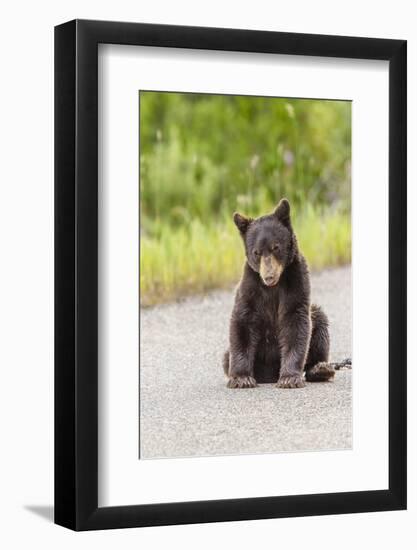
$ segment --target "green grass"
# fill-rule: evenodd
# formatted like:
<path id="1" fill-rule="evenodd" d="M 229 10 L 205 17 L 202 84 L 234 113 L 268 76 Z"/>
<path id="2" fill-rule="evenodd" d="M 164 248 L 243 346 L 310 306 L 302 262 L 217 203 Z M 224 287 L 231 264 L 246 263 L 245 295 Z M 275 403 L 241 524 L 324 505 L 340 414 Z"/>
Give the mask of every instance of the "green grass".
<path id="1" fill-rule="evenodd" d="M 336 101 L 199 94 L 140 92 L 140 105 L 141 303 L 150 305 L 217 288 L 232 287 L 239 279 L 244 261 L 243 246 L 231 216 L 235 210 L 255 217 L 270 212 L 283 196 L 290 200 L 294 226 L 302 250 L 313 270 L 349 262 L 351 253 L 350 210 L 351 102 Z"/>
<path id="2" fill-rule="evenodd" d="M 158 232 L 158 238 L 143 236 L 141 240 L 141 259 L 140 266 L 141 302 L 143 306 L 147 306 L 174 300 L 190 294 L 200 293 L 217 288 L 227 288 L 237 283 L 240 277 L 244 260 L 243 246 L 238 232 L 231 219 L 225 216 L 223 220 L 210 224 L 204 224 L 196 217 L 189 225 L 176 227 L 161 223 Z M 292 220 L 298 239 L 300 248 L 307 260 L 312 270 L 348 263 L 351 259 L 351 239 L 350 216 L 345 213 L 328 209 L 319 211 L 307 207 Z"/>

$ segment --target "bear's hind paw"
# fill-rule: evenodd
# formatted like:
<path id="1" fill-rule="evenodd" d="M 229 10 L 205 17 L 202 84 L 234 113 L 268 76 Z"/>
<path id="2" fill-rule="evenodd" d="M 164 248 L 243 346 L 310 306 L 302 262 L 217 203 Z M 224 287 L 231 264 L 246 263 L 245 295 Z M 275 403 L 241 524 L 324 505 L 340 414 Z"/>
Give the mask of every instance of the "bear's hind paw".
<path id="1" fill-rule="evenodd" d="M 335 374 L 335 370 L 332 364 L 324 362 L 320 362 L 310 369 L 306 370 L 306 380 L 309 382 L 322 382 L 329 381 L 333 380 Z"/>
<path id="2" fill-rule="evenodd" d="M 248 376 L 246 377 L 230 377 L 228 381 L 227 386 L 229 388 L 234 389 L 241 388 L 239 389 L 248 388 L 253 388 L 257 386 L 256 380 L 252 377 Z"/>

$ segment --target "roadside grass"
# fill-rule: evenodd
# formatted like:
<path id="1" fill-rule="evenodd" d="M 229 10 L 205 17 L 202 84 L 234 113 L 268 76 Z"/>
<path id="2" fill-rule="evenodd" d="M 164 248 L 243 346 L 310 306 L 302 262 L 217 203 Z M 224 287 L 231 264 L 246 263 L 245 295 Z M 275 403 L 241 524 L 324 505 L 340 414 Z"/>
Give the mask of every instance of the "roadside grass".
<path id="1" fill-rule="evenodd" d="M 223 214 L 212 223 L 202 223 L 199 218 L 194 218 L 189 224 L 176 227 L 159 221 L 153 221 L 153 236 L 142 234 L 140 246 L 140 274 L 141 306 L 149 306 L 179 299 L 188 295 L 201 293 L 218 288 L 228 288 L 237 283 L 241 275 L 244 258 L 243 244 L 230 216 Z M 350 216 L 345 212 L 332 209 L 307 207 L 293 216 L 293 225 L 298 238 L 300 248 L 307 260 L 311 270 L 318 270 L 328 267 L 346 264 L 351 261 L 351 235 Z"/>
<path id="2" fill-rule="evenodd" d="M 291 205 L 293 223 L 301 248 L 313 271 L 350 262 L 351 250 L 350 211 L 351 102 L 341 101 L 151 92 L 140 92 L 140 222 L 141 244 L 140 270 L 141 302 L 144 306 L 175 300 L 191 294 L 200 293 L 217 288 L 230 288 L 239 281 L 244 260 L 243 247 L 237 230 L 232 221 L 232 213 L 236 211 L 256 217 L 271 211 L 281 198 L 286 197 Z"/>

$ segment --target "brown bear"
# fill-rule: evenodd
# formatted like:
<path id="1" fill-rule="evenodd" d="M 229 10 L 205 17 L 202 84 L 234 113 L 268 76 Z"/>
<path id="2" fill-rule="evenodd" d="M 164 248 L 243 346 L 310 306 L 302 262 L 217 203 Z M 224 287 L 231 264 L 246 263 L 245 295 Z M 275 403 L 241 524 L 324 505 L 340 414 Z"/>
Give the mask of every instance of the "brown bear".
<path id="1" fill-rule="evenodd" d="M 224 356 L 224 370 L 228 379 L 227 386 L 231 388 L 253 388 L 258 383 L 276 382 L 278 388 L 302 388 L 305 384 L 304 378 L 310 382 L 328 381 L 333 378 L 335 371 L 332 365 L 328 363 L 330 341 L 327 316 L 320 308 L 310 302 L 310 277 L 306 260 L 300 252 L 290 218 L 290 205 L 286 199 L 282 199 L 272 214 L 253 219 L 234 213 L 234 220 L 243 240 L 246 256 L 242 278 L 236 291 L 235 300 L 230 322 L 229 349 Z"/>

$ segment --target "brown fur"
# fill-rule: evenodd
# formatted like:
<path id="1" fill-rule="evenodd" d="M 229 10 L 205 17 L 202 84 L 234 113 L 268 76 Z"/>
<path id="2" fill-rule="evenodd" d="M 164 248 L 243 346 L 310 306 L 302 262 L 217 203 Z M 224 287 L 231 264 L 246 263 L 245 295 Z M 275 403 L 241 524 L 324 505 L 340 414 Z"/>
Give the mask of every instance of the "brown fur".
<path id="1" fill-rule="evenodd" d="M 323 311 L 317 306 L 310 304 L 310 278 L 306 261 L 299 251 L 296 237 L 291 224 L 289 202 L 283 199 L 272 214 L 255 219 L 247 218 L 239 214 L 234 214 L 234 221 L 240 232 L 245 247 L 246 259 L 242 278 L 236 293 L 230 324 L 229 340 L 230 346 L 224 357 L 223 365 L 229 388 L 250 388 L 261 382 L 276 382 L 279 388 L 296 388 L 305 386 L 303 373 L 305 369 L 307 381 L 322 381 L 331 379 L 335 373 L 333 367 L 328 364 L 329 346 L 328 320 Z"/>

